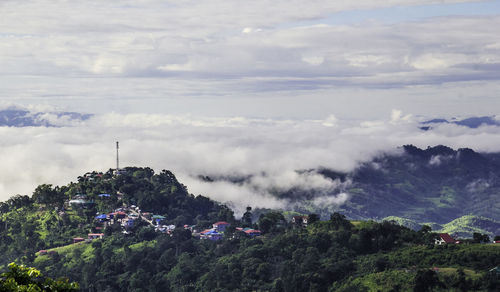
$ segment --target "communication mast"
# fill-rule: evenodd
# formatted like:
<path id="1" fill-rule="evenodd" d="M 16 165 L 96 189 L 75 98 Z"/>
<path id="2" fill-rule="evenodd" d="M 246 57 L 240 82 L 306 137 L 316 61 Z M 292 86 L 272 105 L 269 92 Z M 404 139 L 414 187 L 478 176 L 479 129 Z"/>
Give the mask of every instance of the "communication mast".
<path id="1" fill-rule="evenodd" d="M 118 174 L 119 170 L 119 143 L 120 142 L 116 141 L 116 171 Z"/>

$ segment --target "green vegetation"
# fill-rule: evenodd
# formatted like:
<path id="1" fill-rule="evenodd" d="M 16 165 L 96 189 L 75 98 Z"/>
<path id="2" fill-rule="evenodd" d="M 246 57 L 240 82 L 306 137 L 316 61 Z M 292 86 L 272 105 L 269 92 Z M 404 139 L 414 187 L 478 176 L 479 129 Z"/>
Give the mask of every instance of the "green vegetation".
<path id="1" fill-rule="evenodd" d="M 34 268 L 16 265 L 15 263 L 10 263 L 8 266 L 8 271 L 0 275 L 0 291 L 11 292 L 21 292 L 25 291 L 27 292 L 46 291 L 63 292 L 78 291 L 79 287 L 77 283 L 71 283 L 66 279 L 61 279 L 55 280 L 43 276 L 40 271 Z"/>
<path id="2" fill-rule="evenodd" d="M 150 168 L 127 168 L 123 174 L 114 177 L 111 172 L 80 177 L 78 182 L 61 187 L 44 186 L 37 188 L 35 197 L 17 196 L 0 205 L 0 251 L 3 256 L 0 260 L 4 270 L 11 261 L 30 266 L 51 278 L 64 277 L 77 282 L 83 291 L 396 291 L 430 291 L 447 291 L 454 290 L 491 291 L 499 285 L 500 278 L 493 268 L 500 264 L 500 245 L 476 243 L 457 245 L 433 246 L 435 235 L 426 225 L 418 231 L 387 221 L 380 222 L 363 220 L 349 221 L 344 215 L 335 212 L 328 216 L 328 220 L 320 221 L 317 214 L 308 214 L 308 224 L 290 222 L 289 217 L 299 213 L 284 214 L 275 210 L 259 213 L 258 220 L 250 206 L 240 219 L 235 218 L 230 209 L 201 196 L 194 197 L 168 170 L 155 175 Z M 95 215 L 112 212 L 117 208 L 134 204 L 143 210 L 164 217 L 163 224 L 176 226 L 170 233 L 160 232 L 142 219 L 124 233 L 122 227 L 115 222 L 106 225 L 103 239 L 89 240 L 73 244 L 73 237 L 86 237 L 87 233 L 96 232 L 98 225 Z M 205 230 L 218 220 L 231 223 L 220 240 L 199 239 L 192 230 Z M 263 234 L 255 237 L 236 229 L 239 226 L 261 230 Z M 82 198 L 93 204 L 68 205 L 69 199 Z M 36 276 L 33 283 L 45 283 L 45 278 Z M 58 285 L 74 285 L 61 279 Z M 57 193 L 58 201 L 46 198 Z M 111 196 L 98 197 L 102 192 Z M 477 242 L 484 241 L 480 233 Z M 16 282 L 21 285 L 32 283 Z"/>
<path id="3" fill-rule="evenodd" d="M 474 233 L 487 234 L 492 240 L 495 234 L 500 234 L 500 222 L 482 216 L 466 215 L 442 225 L 434 223 L 419 223 L 414 220 L 393 216 L 389 216 L 383 219 L 383 221 L 390 221 L 402 226 L 404 226 L 414 230 L 419 230 L 422 226 L 427 225 L 431 227 L 436 233 L 448 233 L 457 238 L 472 238 Z"/>
<path id="4" fill-rule="evenodd" d="M 387 216 L 389 217 L 385 217 L 382 221 L 390 221 L 395 223 L 396 224 L 407 227 L 413 230 L 419 230 L 422 226 L 423 225 L 418 223 L 414 220 L 408 219 L 395 216 Z"/>
<path id="5" fill-rule="evenodd" d="M 500 234 L 500 222 L 487 218 L 479 216 L 465 215 L 450 222 L 446 224 L 444 224 L 440 230 L 436 230 L 436 232 L 448 233 L 453 234 L 459 237 L 470 237 L 474 233 L 488 234 L 492 239 L 495 234 Z"/>

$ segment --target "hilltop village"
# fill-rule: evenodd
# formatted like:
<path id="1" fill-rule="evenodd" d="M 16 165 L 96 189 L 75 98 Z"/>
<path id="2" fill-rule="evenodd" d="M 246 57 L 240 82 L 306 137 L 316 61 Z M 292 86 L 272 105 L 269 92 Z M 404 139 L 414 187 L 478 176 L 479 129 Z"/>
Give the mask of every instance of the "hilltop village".
<path id="1" fill-rule="evenodd" d="M 63 208 L 58 212 L 60 216 L 64 216 L 68 212 L 72 212 L 86 210 L 95 210 L 98 204 L 100 211 L 104 210 L 115 202 L 122 205 L 120 207 L 113 209 L 108 212 L 97 212 L 94 217 L 86 237 L 76 237 L 72 238 L 72 243 L 89 242 L 92 240 L 105 238 L 106 234 L 103 232 L 108 228 L 126 235 L 133 234 L 135 229 L 138 225 L 147 225 L 154 229 L 155 232 L 171 235 L 175 228 L 181 227 L 190 231 L 194 238 L 213 240 L 221 240 L 224 236 L 225 232 L 232 224 L 225 221 L 218 221 L 211 224 L 210 228 L 205 228 L 199 229 L 196 225 L 184 224 L 166 224 L 168 218 L 163 215 L 141 210 L 139 206 L 126 204 L 123 200 L 125 194 L 119 191 L 113 194 L 107 193 L 100 193 L 92 198 L 86 194 L 78 193 L 64 201 Z M 259 230 L 250 227 L 234 226 L 230 233 L 233 238 L 237 236 L 257 237 L 263 233 Z M 98 172 L 88 172 L 80 178 L 80 182 L 95 182 L 99 180 L 106 180 L 104 173 Z M 307 226 L 307 216 L 295 216 L 292 221 L 294 223 L 300 218 L 301 221 L 304 217 L 304 222 L 300 221 L 300 226 Z M 114 177 L 126 174 L 127 170 L 113 171 Z M 41 249 L 40 253 L 44 255 L 47 251 Z"/>

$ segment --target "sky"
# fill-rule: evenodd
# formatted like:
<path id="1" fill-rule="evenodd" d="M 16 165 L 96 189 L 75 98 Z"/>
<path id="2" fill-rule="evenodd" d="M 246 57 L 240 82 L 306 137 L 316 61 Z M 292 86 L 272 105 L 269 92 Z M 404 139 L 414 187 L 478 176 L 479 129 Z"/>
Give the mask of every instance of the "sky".
<path id="1" fill-rule="evenodd" d="M 173 168 L 193 190 L 223 201 L 239 201 L 240 205 L 261 202 L 275 207 L 283 204 L 269 197 L 266 189 L 286 186 L 295 181 L 328 189 L 337 187 L 335 183 L 316 177 L 295 177 L 294 170 L 322 166 L 350 170 L 382 151 L 393 151 L 400 145 L 414 143 L 423 147 L 437 143 L 460 147 L 474 147 L 483 151 L 499 151 L 497 131 L 489 127 L 473 130 L 448 125 L 431 133 L 421 133 L 415 130 L 422 119 L 440 117 L 496 116 L 500 107 L 500 36 L 500 1 L 409 0 L 309 1 L 296 0 L 254 1 L 227 0 L 169 1 L 51 1 L 39 0 L 0 1 L 0 106 L 47 111 L 61 110 L 96 114 L 92 120 L 57 128 L 0 128 L 1 166 L 0 199 L 19 192 L 28 193 L 39 183 L 63 184 L 89 170 L 109 168 L 115 139 L 122 141 L 128 164 L 151 166 L 156 169 Z M 198 173 L 260 173 L 264 171 L 274 174 L 243 190 L 226 185 L 207 186 L 192 177 Z M 23 174 L 13 179 L 13 169 Z"/>

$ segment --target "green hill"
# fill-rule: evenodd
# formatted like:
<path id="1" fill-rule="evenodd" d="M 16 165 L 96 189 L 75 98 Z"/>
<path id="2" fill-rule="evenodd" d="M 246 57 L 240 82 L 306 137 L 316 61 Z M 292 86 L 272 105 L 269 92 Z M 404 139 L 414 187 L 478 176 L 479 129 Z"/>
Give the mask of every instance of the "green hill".
<path id="1" fill-rule="evenodd" d="M 388 221 L 393 222 L 399 225 L 404 226 L 413 230 L 419 230 L 422 226 L 423 225 L 418 223 L 414 220 L 408 219 L 395 216 L 389 216 L 384 218 L 383 217 L 382 221 Z"/>
<path id="2" fill-rule="evenodd" d="M 430 226 L 433 231 L 439 233 L 448 233 L 458 238 L 472 238 L 474 233 L 487 234 L 491 239 L 496 235 L 500 234 L 500 222 L 482 216 L 466 215 L 441 225 L 434 223 L 425 222 L 423 223 L 419 223 L 414 220 L 393 216 L 388 216 L 381 221 L 390 221 L 402 226 L 404 226 L 414 230 L 419 230 L 424 225 Z"/>
<path id="3" fill-rule="evenodd" d="M 448 233 L 460 238 L 468 237 L 472 237 L 472 234 L 475 233 L 488 234 L 492 240 L 495 235 L 500 234 L 500 222 L 487 218 L 483 217 L 470 215 L 466 215 L 456 219 L 446 224 L 443 224 L 441 229 L 435 230 L 435 232 Z"/>

